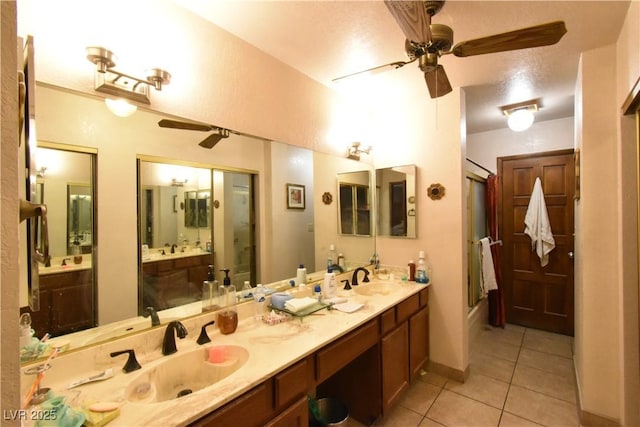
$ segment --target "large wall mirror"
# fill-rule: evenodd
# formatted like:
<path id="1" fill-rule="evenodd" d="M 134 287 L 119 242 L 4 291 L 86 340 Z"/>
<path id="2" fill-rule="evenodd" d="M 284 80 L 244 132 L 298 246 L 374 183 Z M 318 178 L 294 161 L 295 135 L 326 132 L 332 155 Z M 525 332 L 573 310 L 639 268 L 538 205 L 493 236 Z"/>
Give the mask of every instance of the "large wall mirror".
<path id="1" fill-rule="evenodd" d="M 378 220 L 377 235 L 386 236 L 416 238 L 416 220 L 417 216 L 416 193 L 416 165 L 406 165 L 380 169 L 376 169 L 376 183 Z"/>
<path id="2" fill-rule="evenodd" d="M 51 338 L 70 340 L 70 348 L 77 348 L 150 328 L 151 320 L 140 315 L 144 300 L 140 294 L 139 278 L 143 267 L 142 242 L 146 242 L 150 256 L 163 248 L 181 251 L 183 246 L 207 256 L 207 243 L 210 239 L 217 275 L 220 279 L 219 268 L 235 269 L 233 277 L 241 283 L 281 284 L 294 277 L 298 264 L 305 263 L 310 273 L 324 268 L 328 246 L 333 243 L 346 256 L 348 270 L 367 263 L 376 246 L 372 235 L 354 237 L 339 235 L 337 204 L 323 205 L 320 195 L 327 191 L 335 193 L 338 173 L 362 171 L 367 165 L 347 159 L 236 132 L 209 151 L 197 145 L 206 136 L 199 132 L 160 128 L 157 122 L 163 118 L 180 119 L 139 108 L 132 117 L 119 118 L 109 112 L 100 98 L 37 82 L 36 88 L 38 144 L 56 143 L 91 156 L 94 162 L 93 181 L 70 177 L 55 192 L 49 182 L 48 168 L 43 179 L 45 204 L 60 205 L 62 221 L 49 232 L 61 234 L 56 240 L 62 259 L 52 261 L 52 267 L 59 268 L 64 258 L 73 265 L 73 254 L 68 253 L 69 246 L 80 246 L 83 264 L 91 262 L 94 278 L 89 286 L 84 278 L 76 279 L 78 297 L 93 301 L 82 308 L 83 315 L 92 319 L 89 324 Z M 163 177 L 189 180 L 181 187 L 150 181 L 141 186 L 141 198 L 137 184 L 139 160 L 173 166 L 180 165 L 205 170 L 212 175 L 207 186 L 192 178 L 165 173 Z M 100 204 L 94 197 L 93 231 L 81 230 L 82 212 L 78 211 L 78 228 L 68 222 L 67 214 L 76 208 L 68 202 L 70 195 L 84 196 L 77 184 L 91 184 L 100 190 Z M 173 297 L 172 308 L 158 308 L 161 322 L 199 314 L 201 303 Z M 288 209 L 285 195 L 286 183 L 304 185 L 306 192 L 305 209 Z M 185 221 L 184 210 L 191 200 L 198 219 Z M 21 309 L 27 306 L 27 282 L 24 276 L 21 280 Z M 254 211 L 221 215 L 235 205 L 251 207 Z M 51 305 L 63 315 L 69 315 L 68 305 L 53 300 Z M 201 271 L 188 278 L 200 291 L 203 276 Z M 216 182 L 225 183 L 226 193 L 217 193 Z M 152 210 L 162 204 L 162 214 Z M 144 211 L 137 215 L 139 201 Z M 91 298 L 81 294 L 91 289 Z M 242 228 L 248 223 L 253 233 Z"/>

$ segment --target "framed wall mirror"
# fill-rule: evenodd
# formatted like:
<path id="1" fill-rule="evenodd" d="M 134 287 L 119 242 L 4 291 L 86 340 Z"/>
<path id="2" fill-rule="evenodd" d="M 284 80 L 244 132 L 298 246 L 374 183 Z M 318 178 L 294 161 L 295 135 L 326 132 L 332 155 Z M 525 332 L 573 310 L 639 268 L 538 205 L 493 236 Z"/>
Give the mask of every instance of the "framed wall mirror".
<path id="1" fill-rule="evenodd" d="M 377 235 L 386 236 L 416 238 L 417 205 L 416 200 L 416 165 L 411 165 L 400 166 L 380 169 L 376 169 L 376 184 L 378 221 L 377 230 Z"/>

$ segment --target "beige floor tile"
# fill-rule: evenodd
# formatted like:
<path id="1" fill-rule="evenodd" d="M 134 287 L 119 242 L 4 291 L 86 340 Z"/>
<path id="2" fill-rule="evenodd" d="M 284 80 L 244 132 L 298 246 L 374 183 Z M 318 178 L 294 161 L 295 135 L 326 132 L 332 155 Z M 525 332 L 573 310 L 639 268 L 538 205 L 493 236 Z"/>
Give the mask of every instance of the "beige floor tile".
<path id="1" fill-rule="evenodd" d="M 540 424 L 535 423 L 507 412 L 503 412 L 500 422 L 499 427 L 540 427 Z"/>
<path id="2" fill-rule="evenodd" d="M 575 386 L 573 378 L 559 375 L 543 371 L 523 365 L 518 364 L 515 369 L 514 378 L 513 376 L 512 384 L 516 385 L 570 402 L 575 404 L 576 400 L 575 391 Z"/>
<path id="3" fill-rule="evenodd" d="M 579 425 L 576 405 L 572 403 L 562 400 L 515 385 L 511 385 L 505 406 L 505 411 L 546 426 L 561 426 L 566 427 Z"/>
<path id="4" fill-rule="evenodd" d="M 575 378 L 573 359 L 562 356 L 532 350 L 524 347 L 520 352 L 517 364 L 536 368 L 551 373 L 571 378 Z"/>
<path id="5" fill-rule="evenodd" d="M 549 339 L 559 341 L 567 342 L 572 343 L 574 338 L 572 336 L 561 334 L 546 331 L 535 329 L 526 329 L 526 333 L 531 336 L 535 336 Z"/>
<path id="6" fill-rule="evenodd" d="M 490 377 L 505 382 L 510 382 L 515 368 L 515 362 L 499 358 L 480 352 L 473 352 L 470 357 L 470 375 L 476 373 Z"/>
<path id="7" fill-rule="evenodd" d="M 523 344 L 523 348 L 526 348 L 538 351 L 570 358 L 573 356 L 572 345 L 571 337 L 561 338 L 563 336 L 557 336 L 548 334 L 542 334 L 537 331 L 535 332 L 529 332 L 532 330 L 527 330 L 524 337 Z"/>
<path id="8" fill-rule="evenodd" d="M 426 413 L 441 391 L 441 387 L 433 385 L 429 383 L 421 381 L 416 381 L 410 387 L 400 400 L 398 404 L 406 408 L 423 415 Z"/>
<path id="9" fill-rule="evenodd" d="M 452 391 L 502 410 L 504 405 L 509 386 L 507 382 L 500 381 L 477 373 L 472 373 L 464 384 L 456 381 L 450 380 L 445 384 L 445 389 Z"/>
<path id="10" fill-rule="evenodd" d="M 519 346 L 521 345 L 524 333 L 524 329 L 515 328 L 507 327 L 503 328 L 495 327 L 491 327 L 488 329 L 483 330 L 480 336 L 486 338 L 498 341 L 505 342 L 509 344 Z"/>
<path id="11" fill-rule="evenodd" d="M 443 427 L 443 424 L 441 424 L 435 421 L 430 419 L 427 417 L 425 417 L 421 422 L 419 425 L 419 427 Z"/>
<path id="12" fill-rule="evenodd" d="M 454 426 L 458 427 L 469 426 L 482 426 L 484 427 L 497 426 L 500 418 L 501 411 L 488 405 L 447 390 L 443 390 L 438 397 L 427 413 L 427 417 L 446 426 Z"/>
<path id="13" fill-rule="evenodd" d="M 486 335 L 482 335 L 477 341 L 475 352 L 481 353 L 495 357 L 513 362 L 517 361 L 518 354 L 520 350 L 520 345 L 513 345 L 505 342 L 493 340 Z"/>
<path id="14" fill-rule="evenodd" d="M 421 382 L 425 382 L 434 385 L 438 387 L 443 387 L 447 380 L 447 378 L 438 374 L 432 372 L 428 372 L 425 374 L 420 376 L 419 379 Z"/>
<path id="15" fill-rule="evenodd" d="M 423 416 L 409 409 L 398 405 L 387 416 L 376 421 L 373 425 L 383 427 L 417 427 L 423 419 Z"/>

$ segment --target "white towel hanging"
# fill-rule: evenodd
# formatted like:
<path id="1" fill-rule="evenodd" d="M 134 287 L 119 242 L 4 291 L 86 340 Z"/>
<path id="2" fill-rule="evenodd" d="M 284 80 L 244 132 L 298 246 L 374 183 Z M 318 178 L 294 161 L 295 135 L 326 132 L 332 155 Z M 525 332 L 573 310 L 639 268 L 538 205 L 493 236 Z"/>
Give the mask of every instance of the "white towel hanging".
<path id="1" fill-rule="evenodd" d="M 534 186 L 524 221 L 525 225 L 525 233 L 531 238 L 532 250 L 535 250 L 541 262 L 542 268 L 548 264 L 549 254 L 555 247 L 555 240 L 552 233 L 541 183 L 538 176 L 535 181 Z"/>
<path id="2" fill-rule="evenodd" d="M 491 242 L 489 238 L 485 237 L 480 240 L 481 248 L 481 262 L 482 274 L 483 292 L 485 295 L 491 290 L 496 290 L 498 289 L 490 246 L 498 242 Z"/>

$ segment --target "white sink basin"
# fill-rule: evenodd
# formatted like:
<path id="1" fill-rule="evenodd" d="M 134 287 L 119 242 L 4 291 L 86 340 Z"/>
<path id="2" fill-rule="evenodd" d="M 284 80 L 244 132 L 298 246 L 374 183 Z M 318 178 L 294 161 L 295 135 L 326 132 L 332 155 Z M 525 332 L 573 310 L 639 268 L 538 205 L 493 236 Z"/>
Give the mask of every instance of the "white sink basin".
<path id="1" fill-rule="evenodd" d="M 210 346 L 170 356 L 160 363 L 135 377 L 125 390 L 125 396 L 130 403 L 152 403 L 165 401 L 177 398 L 187 394 L 194 393 L 210 386 L 232 374 L 245 364 L 250 354 L 244 347 L 236 346 L 226 346 L 226 358 L 224 362 L 216 363 L 209 363 L 208 358 Z"/>
<path id="2" fill-rule="evenodd" d="M 375 282 L 373 283 L 360 284 L 357 286 L 353 287 L 356 293 L 367 296 L 384 295 L 388 295 L 396 292 L 401 290 L 401 286 L 395 283 L 383 282 Z"/>

